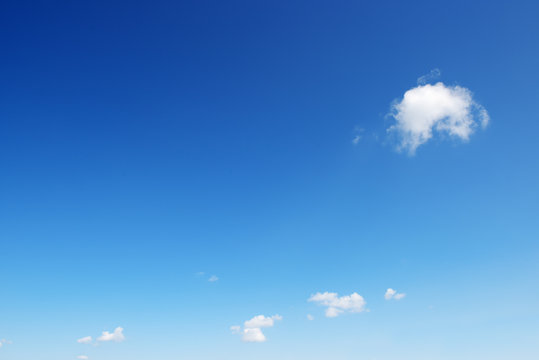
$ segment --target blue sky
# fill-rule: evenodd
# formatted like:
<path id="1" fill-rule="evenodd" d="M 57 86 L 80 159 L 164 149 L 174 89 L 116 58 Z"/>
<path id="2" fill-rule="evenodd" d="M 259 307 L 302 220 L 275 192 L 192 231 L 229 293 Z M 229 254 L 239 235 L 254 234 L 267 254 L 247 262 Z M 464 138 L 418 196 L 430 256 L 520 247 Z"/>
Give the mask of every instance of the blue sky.
<path id="1" fill-rule="evenodd" d="M 539 177 L 537 135 L 539 5 L 533 1 L 500 2 L 218 1 L 91 2 L 5 1 L 1 4 L 0 120 L 0 360 L 224 359 L 414 359 L 537 359 L 539 355 L 539 243 Z M 388 288 L 404 295 L 385 299 Z"/>

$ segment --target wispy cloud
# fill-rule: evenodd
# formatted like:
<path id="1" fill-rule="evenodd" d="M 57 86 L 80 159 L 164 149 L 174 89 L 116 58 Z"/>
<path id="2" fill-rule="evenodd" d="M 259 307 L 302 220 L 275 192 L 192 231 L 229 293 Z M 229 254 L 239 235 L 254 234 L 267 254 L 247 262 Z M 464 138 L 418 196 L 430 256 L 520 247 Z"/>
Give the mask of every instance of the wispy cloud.
<path id="1" fill-rule="evenodd" d="M 219 277 L 215 275 L 212 275 L 207 278 L 207 280 L 210 282 L 215 282 L 219 280 Z M 195 273 L 195 276 L 200 278 L 201 277 L 206 277 L 206 272 L 202 271 L 198 271 L 200 272 Z"/>
<path id="2" fill-rule="evenodd" d="M 82 360 L 88 360 L 89 358 L 88 356 L 84 355 L 81 355 L 77 356 L 77 359 Z"/>
<path id="3" fill-rule="evenodd" d="M 0 339 L 0 347 L 3 347 L 5 343 L 7 346 L 7 344 L 11 344 L 12 342 L 12 341 L 4 339 Z"/>
<path id="4" fill-rule="evenodd" d="M 418 78 L 417 81 L 418 85 L 424 85 L 435 80 L 439 79 L 441 75 L 441 71 L 437 68 L 434 69 L 429 72 L 429 73 Z"/>
<path id="5" fill-rule="evenodd" d="M 405 92 L 402 99 L 393 104 L 391 111 L 388 115 L 394 118 L 395 123 L 387 129 L 388 133 L 397 137 L 397 151 L 407 151 L 411 156 L 415 154 L 417 148 L 431 139 L 435 134 L 448 135 L 466 142 L 478 127 L 485 128 L 488 124 L 490 119 L 486 109 L 474 101 L 470 89 L 458 86 L 448 86 L 439 82 L 433 85 L 429 84 L 420 85 Z"/>
<path id="6" fill-rule="evenodd" d="M 359 143 L 363 138 L 365 130 L 363 128 L 357 127 L 354 130 L 354 136 L 352 140 L 352 144 L 354 145 L 358 145 Z"/>
<path id="7" fill-rule="evenodd" d="M 384 298 L 387 300 L 392 300 L 390 299 L 399 300 L 405 297 L 407 295 L 404 293 L 399 293 L 395 290 L 391 288 L 388 288 L 385 293 Z"/>
<path id="8" fill-rule="evenodd" d="M 79 343 L 84 344 L 88 344 L 92 343 L 93 339 L 91 336 L 87 336 L 82 338 L 81 338 L 76 341 Z"/>
<path id="9" fill-rule="evenodd" d="M 123 332 L 124 329 L 121 327 L 117 327 L 112 333 L 108 331 L 103 331 L 101 335 L 97 338 L 95 343 L 94 342 L 94 340 L 92 336 L 88 336 L 78 339 L 77 342 L 83 344 L 97 344 L 97 342 L 123 342 L 125 339 Z"/>
<path id="10" fill-rule="evenodd" d="M 337 293 L 326 292 L 322 293 L 319 292 L 311 296 L 308 300 L 310 302 L 314 302 L 327 307 L 325 313 L 326 317 L 336 317 L 342 313 L 346 312 L 357 313 L 365 311 L 366 302 L 362 296 L 355 292 L 349 295 L 339 297 Z"/>
<path id="11" fill-rule="evenodd" d="M 249 320 L 244 322 L 243 331 L 240 325 L 232 326 L 231 325 L 230 330 L 235 334 L 242 334 L 242 342 L 265 342 L 266 338 L 264 334 L 261 329 L 266 328 L 273 327 L 276 321 L 282 320 L 282 316 L 278 315 L 274 315 L 269 317 L 262 315 L 258 315 Z"/>

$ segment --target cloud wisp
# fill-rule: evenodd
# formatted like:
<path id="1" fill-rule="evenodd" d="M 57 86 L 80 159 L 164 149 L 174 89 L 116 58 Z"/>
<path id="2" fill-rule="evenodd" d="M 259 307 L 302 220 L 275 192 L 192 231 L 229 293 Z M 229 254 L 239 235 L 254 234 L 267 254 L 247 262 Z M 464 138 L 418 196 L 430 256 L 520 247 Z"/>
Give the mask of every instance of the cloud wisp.
<path id="1" fill-rule="evenodd" d="M 123 333 L 124 329 L 121 327 L 117 327 L 112 333 L 108 331 L 103 331 L 101 335 L 97 338 L 95 343 L 92 336 L 88 336 L 78 339 L 77 342 L 81 344 L 92 344 L 92 343 L 96 344 L 100 342 L 122 342 L 126 339 Z"/>
<path id="2" fill-rule="evenodd" d="M 393 300 L 399 300 L 405 297 L 407 295 L 404 293 L 399 293 L 395 290 L 391 288 L 388 288 L 385 293 L 383 297 L 387 300 L 395 299 Z"/>
<path id="3" fill-rule="evenodd" d="M 4 339 L 0 339 L 0 348 L 4 346 L 4 343 L 5 345 L 13 343 L 9 340 Z"/>
<path id="4" fill-rule="evenodd" d="M 438 79 L 441 75 L 441 71 L 437 68 L 436 68 L 432 70 L 427 74 L 422 76 L 417 79 L 417 84 L 420 85 L 424 85 L 428 83 Z"/>
<path id="5" fill-rule="evenodd" d="M 467 142 L 478 127 L 485 129 L 490 120 L 487 110 L 482 106 L 474 101 L 470 89 L 458 86 L 448 86 L 440 82 L 433 84 L 421 84 L 405 92 L 403 98 L 392 105 L 391 111 L 388 115 L 394 119 L 395 123 L 387 129 L 388 134 L 397 136 L 397 151 L 404 151 L 413 156 L 418 147 L 426 143 L 436 134 L 449 136 Z M 417 82 L 427 81 L 420 78 Z"/>
<path id="6" fill-rule="evenodd" d="M 81 338 L 76 341 L 79 343 L 84 344 L 88 344 L 92 343 L 93 339 L 91 336 L 87 336 L 82 338 Z"/>
<path id="7" fill-rule="evenodd" d="M 274 326 L 275 322 L 282 320 L 282 316 L 278 315 L 274 315 L 269 317 L 262 315 L 258 315 L 249 320 L 244 322 L 243 331 L 241 326 L 237 325 L 235 326 L 231 326 L 230 329 L 234 334 L 241 334 L 242 340 L 244 342 L 252 342 L 257 343 L 266 341 L 266 337 L 262 331 L 262 328 L 269 328 Z"/>
<path id="8" fill-rule="evenodd" d="M 349 295 L 339 297 L 337 293 L 326 292 L 322 293 L 319 292 L 311 296 L 308 300 L 310 302 L 314 302 L 326 307 L 325 316 L 331 318 L 336 317 L 345 312 L 358 313 L 366 311 L 366 302 L 362 296 L 355 292 Z"/>

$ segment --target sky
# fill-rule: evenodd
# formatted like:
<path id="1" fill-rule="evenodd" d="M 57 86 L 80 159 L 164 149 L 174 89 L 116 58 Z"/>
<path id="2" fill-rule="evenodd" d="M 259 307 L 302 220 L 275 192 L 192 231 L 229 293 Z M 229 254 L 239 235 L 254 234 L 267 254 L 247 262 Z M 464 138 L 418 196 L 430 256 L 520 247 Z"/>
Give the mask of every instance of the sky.
<path id="1" fill-rule="evenodd" d="M 422 360 L 539 359 L 539 177 L 538 114 L 539 4 L 535 1 L 194 1 L 6 1 L 0 4 L 0 351 L 0 360 L 139 360 L 172 359 L 206 360 L 279 359 Z"/>

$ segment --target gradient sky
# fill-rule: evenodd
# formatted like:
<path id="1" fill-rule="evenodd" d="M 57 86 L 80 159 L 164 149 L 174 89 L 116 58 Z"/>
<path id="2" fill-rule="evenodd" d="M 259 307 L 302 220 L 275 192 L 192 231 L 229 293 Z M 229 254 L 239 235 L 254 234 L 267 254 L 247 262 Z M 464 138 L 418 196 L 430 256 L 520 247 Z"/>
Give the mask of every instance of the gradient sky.
<path id="1" fill-rule="evenodd" d="M 539 99 L 539 6 L 537 1 L 144 1 L 18 1 L 3 1 L 0 7 L 0 275 L 0 360 L 76 360 L 81 354 L 91 360 L 223 360 L 262 359 L 424 360 L 539 359 L 539 159 L 537 106 Z M 465 88 L 488 113 L 491 121 L 484 129 L 477 125 L 468 140 L 440 131 L 414 151 L 398 150 L 404 135 L 395 130 L 397 108 L 407 91 L 433 88 L 440 81 L 445 89 Z M 359 294 L 367 305 L 326 318 L 324 306 L 308 299 L 318 293 Z M 268 341 L 248 344 L 230 329 L 258 315 L 276 316 L 273 327 L 261 328 Z M 122 326 L 125 341 L 97 341 L 104 331 L 112 332 Z M 400 300 L 383 298 L 388 287 L 407 295 Z M 76 342 L 91 335 L 91 345 Z"/>

